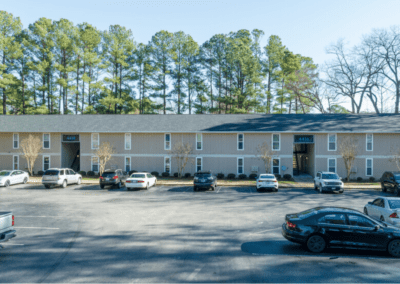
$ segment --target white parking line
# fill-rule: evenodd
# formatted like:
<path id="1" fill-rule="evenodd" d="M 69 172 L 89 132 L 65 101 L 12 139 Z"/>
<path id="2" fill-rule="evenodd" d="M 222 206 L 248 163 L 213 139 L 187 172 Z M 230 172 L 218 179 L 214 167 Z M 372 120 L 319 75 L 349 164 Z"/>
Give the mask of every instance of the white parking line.
<path id="1" fill-rule="evenodd" d="M 219 186 L 219 190 L 218 188 L 217 193 L 219 193 L 220 189 L 221 191 L 222 186 Z"/>
<path id="2" fill-rule="evenodd" d="M 24 244 L 18 244 L 6 243 L 2 243 L 2 245 L 18 246 L 24 246 Z"/>
<path id="3" fill-rule="evenodd" d="M 201 270 L 204 266 L 204 265 L 200 267 L 195 269 L 187 279 L 187 281 L 189 281 L 193 280 L 196 276 Z"/>
<path id="4" fill-rule="evenodd" d="M 12 228 L 19 229 L 42 229 L 55 230 L 59 230 L 59 228 L 55 228 L 43 227 L 14 227 Z"/>
<path id="5" fill-rule="evenodd" d="M 63 217 L 57 216 L 13 216 L 16 218 L 61 218 Z"/>

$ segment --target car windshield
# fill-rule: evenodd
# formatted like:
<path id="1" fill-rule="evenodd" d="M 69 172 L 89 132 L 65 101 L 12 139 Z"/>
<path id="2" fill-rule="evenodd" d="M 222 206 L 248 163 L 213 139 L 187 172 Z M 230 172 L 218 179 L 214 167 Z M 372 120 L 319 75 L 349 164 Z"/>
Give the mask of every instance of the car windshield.
<path id="1" fill-rule="evenodd" d="M 9 176 L 11 172 L 7 171 L 1 171 L 0 174 L 0 176 Z"/>
<path id="2" fill-rule="evenodd" d="M 339 179 L 338 175 L 334 174 L 322 174 L 322 179 Z"/>
<path id="3" fill-rule="evenodd" d="M 145 174 L 133 174 L 129 177 L 134 178 L 145 178 Z"/>
<path id="4" fill-rule="evenodd" d="M 391 209 L 400 209 L 400 200 L 388 200 L 389 205 Z"/>
<path id="5" fill-rule="evenodd" d="M 113 177 L 117 174 L 114 172 L 105 172 L 101 175 L 104 177 Z"/>
<path id="6" fill-rule="evenodd" d="M 199 173 L 201 174 L 195 174 L 195 177 L 200 178 L 206 178 L 211 177 L 211 174 L 203 173 Z"/>
<path id="7" fill-rule="evenodd" d="M 59 171 L 57 170 L 48 170 L 43 174 L 46 175 L 55 176 L 59 174 Z"/>
<path id="8" fill-rule="evenodd" d="M 261 178 L 268 179 L 275 179 L 275 176 L 273 175 L 260 175 L 260 180 Z"/>

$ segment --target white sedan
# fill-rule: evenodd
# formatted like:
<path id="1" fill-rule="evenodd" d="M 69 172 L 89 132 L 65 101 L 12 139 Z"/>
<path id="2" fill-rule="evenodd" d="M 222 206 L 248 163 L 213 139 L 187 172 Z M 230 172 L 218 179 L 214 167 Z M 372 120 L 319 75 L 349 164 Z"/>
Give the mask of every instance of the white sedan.
<path id="1" fill-rule="evenodd" d="M 141 172 L 143 173 L 138 172 L 131 174 L 131 175 L 126 181 L 125 185 L 127 189 L 128 190 L 132 188 L 144 188 L 148 189 L 152 186 L 156 186 L 157 181 L 156 177 L 152 175 L 149 173 Z"/>
<path id="2" fill-rule="evenodd" d="M 400 227 L 400 197 L 380 197 L 369 203 L 364 207 L 364 213 L 375 219 L 386 222 L 390 224 L 395 226 Z"/>
<path id="3" fill-rule="evenodd" d="M 4 171 L 0 171 L 0 186 L 3 186 L 8 187 L 13 184 L 17 184 L 21 183 L 26 184 L 29 180 L 29 174 L 26 172 L 19 170 L 2 170 Z"/>
<path id="4" fill-rule="evenodd" d="M 256 183 L 257 190 L 262 189 L 271 189 L 275 191 L 278 191 L 278 182 L 276 178 L 273 174 L 260 174 L 260 175 L 257 180 Z"/>

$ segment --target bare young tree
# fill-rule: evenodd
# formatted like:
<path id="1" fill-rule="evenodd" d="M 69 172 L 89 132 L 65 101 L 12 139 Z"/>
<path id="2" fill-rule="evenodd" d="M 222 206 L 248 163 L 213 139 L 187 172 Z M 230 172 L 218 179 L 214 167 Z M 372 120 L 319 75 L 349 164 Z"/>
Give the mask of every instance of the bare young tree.
<path id="1" fill-rule="evenodd" d="M 391 155 L 392 157 L 388 160 L 395 163 L 397 168 L 398 168 L 399 172 L 400 170 L 400 148 L 396 148 L 392 147 L 391 151 Z"/>
<path id="2" fill-rule="evenodd" d="M 33 174 L 33 170 L 34 164 L 38 156 L 42 149 L 42 144 L 41 140 L 38 136 L 34 136 L 30 134 L 29 136 L 21 141 L 21 147 L 28 165 L 28 170 L 30 175 L 32 176 Z"/>
<path id="3" fill-rule="evenodd" d="M 111 160 L 112 157 L 116 152 L 113 146 L 108 142 L 104 142 L 102 143 L 101 143 L 98 149 L 94 151 L 93 156 L 94 154 L 93 160 L 98 159 L 99 168 L 99 172 L 100 176 L 101 176 L 105 169 L 106 163 Z"/>
<path id="4" fill-rule="evenodd" d="M 273 152 L 271 148 L 267 142 L 265 142 L 261 145 L 258 145 L 257 148 L 257 152 L 256 156 L 259 160 L 263 161 L 265 167 L 265 171 L 266 173 L 270 173 L 271 162 L 273 157 Z"/>
<path id="5" fill-rule="evenodd" d="M 183 171 L 187 164 L 193 151 L 192 146 L 188 143 L 184 144 L 180 142 L 176 144 L 175 145 L 171 151 L 170 149 L 170 153 L 172 157 L 172 158 L 176 160 L 178 169 L 178 178 L 182 177 L 182 175 Z"/>
<path id="6" fill-rule="evenodd" d="M 358 153 L 358 140 L 355 138 L 351 136 L 346 136 L 341 139 L 339 146 L 339 152 L 344 162 L 347 175 L 347 181 L 349 181 L 351 172 L 353 166 Z"/>

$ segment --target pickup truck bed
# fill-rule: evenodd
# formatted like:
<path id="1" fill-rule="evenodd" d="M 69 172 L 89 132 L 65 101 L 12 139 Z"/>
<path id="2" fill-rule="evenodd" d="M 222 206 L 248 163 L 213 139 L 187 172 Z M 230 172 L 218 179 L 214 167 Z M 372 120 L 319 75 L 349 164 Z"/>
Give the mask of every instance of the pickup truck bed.
<path id="1" fill-rule="evenodd" d="M 3 242 L 7 241 L 12 238 L 16 237 L 16 232 L 13 228 L 14 224 L 14 217 L 11 212 L 0 212 L 0 243 Z"/>

